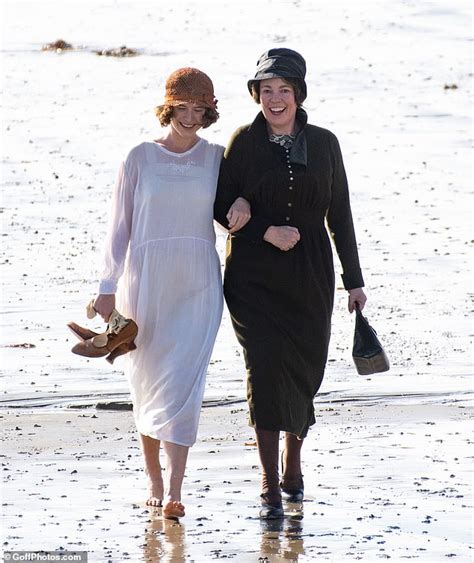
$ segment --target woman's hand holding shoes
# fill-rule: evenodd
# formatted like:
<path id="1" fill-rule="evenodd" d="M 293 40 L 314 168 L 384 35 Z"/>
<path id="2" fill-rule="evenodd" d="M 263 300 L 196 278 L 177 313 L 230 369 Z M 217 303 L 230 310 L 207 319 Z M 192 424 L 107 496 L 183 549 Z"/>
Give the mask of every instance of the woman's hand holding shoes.
<path id="1" fill-rule="evenodd" d="M 102 317 L 105 322 L 108 322 L 110 316 L 112 312 L 115 308 L 115 294 L 100 294 L 95 300 L 93 306 L 94 310 Z"/>
<path id="2" fill-rule="evenodd" d="M 298 229 L 294 227 L 283 225 L 285 226 L 270 226 L 265 233 L 263 239 L 283 251 L 287 251 L 292 249 L 297 244 L 300 239 L 300 235 Z"/>

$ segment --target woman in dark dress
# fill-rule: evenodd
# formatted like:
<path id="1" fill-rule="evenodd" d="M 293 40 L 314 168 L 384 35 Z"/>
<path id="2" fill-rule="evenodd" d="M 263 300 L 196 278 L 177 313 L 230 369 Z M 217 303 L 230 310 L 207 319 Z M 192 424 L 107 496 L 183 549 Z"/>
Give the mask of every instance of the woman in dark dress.
<path id="1" fill-rule="evenodd" d="M 225 228 L 229 226 L 226 212 L 237 196 L 245 197 L 251 205 L 252 217 L 244 228 L 230 235 L 227 251 L 224 291 L 236 335 L 243 348 L 248 375 L 247 392 L 251 424 L 255 429 L 262 470 L 261 518 L 279 518 L 283 516 L 282 498 L 294 502 L 303 500 L 303 484 L 300 456 L 301 446 L 310 426 L 315 422 L 313 400 L 322 382 L 329 344 L 335 280 L 329 230 L 343 268 L 343 284 L 349 295 L 349 312 L 353 311 L 357 303 L 362 310 L 366 301 L 351 213 L 347 182 L 338 141 L 330 131 L 307 124 L 307 113 L 300 107 L 306 97 L 305 62 L 301 55 L 289 49 L 277 48 L 264 53 L 259 60 L 255 77 L 248 82 L 248 89 L 262 109 L 252 124 L 239 128 L 231 139 L 222 161 L 214 216 Z M 279 476 L 279 431 L 285 432 L 281 483 Z"/>

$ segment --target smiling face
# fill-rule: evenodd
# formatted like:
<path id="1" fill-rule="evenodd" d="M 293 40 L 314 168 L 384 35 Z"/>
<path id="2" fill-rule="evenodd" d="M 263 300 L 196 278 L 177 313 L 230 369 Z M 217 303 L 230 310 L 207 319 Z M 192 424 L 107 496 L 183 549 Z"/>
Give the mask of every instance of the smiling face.
<path id="1" fill-rule="evenodd" d="M 203 119 L 205 112 L 205 107 L 195 103 L 189 102 L 183 102 L 178 105 L 174 106 L 170 124 L 173 133 L 178 135 L 184 139 L 190 140 L 194 139 L 197 135 L 198 130 L 202 127 Z"/>
<path id="2" fill-rule="evenodd" d="M 273 78 L 260 81 L 260 88 L 259 92 L 262 111 L 266 119 L 271 132 L 275 134 L 292 134 L 294 130 L 295 120 L 297 107 L 294 90 L 292 86 L 280 78 Z"/>

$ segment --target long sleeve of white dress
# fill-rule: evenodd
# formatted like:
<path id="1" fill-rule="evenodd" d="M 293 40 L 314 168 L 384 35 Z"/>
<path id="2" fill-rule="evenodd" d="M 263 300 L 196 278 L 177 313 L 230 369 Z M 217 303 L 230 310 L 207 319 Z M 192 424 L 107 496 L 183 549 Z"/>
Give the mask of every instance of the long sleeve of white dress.
<path id="1" fill-rule="evenodd" d="M 131 232 L 133 209 L 134 190 L 137 178 L 136 167 L 131 166 L 129 159 L 120 166 L 112 199 L 112 204 L 107 233 L 104 246 L 103 255 L 104 267 L 101 276 L 99 287 L 99 294 L 115 294 L 117 290 L 117 283 L 124 270 L 124 264 L 130 240 Z"/>

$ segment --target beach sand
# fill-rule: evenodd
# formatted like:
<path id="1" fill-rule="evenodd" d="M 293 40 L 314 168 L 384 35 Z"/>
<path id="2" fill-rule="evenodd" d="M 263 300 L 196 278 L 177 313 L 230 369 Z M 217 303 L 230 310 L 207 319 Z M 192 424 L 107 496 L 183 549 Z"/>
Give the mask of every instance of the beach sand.
<path id="1" fill-rule="evenodd" d="M 5 438 L 2 448 L 4 549 L 86 550 L 90 561 L 208 561 L 227 558 L 239 562 L 268 561 L 363 560 L 468 561 L 472 560 L 470 520 L 472 512 L 470 463 L 473 449 L 462 429 L 468 424 L 469 410 L 463 397 L 445 403 L 417 397 L 393 397 L 316 403 L 317 421 L 304 445 L 305 500 L 302 506 L 288 504 L 284 521 L 265 523 L 258 520 L 259 470 L 252 429 L 246 425 L 246 404 L 240 403 L 203 408 L 198 441 L 190 454 L 183 491 L 186 515 L 179 523 L 163 520 L 160 510 L 145 507 L 146 490 L 140 452 L 131 412 L 83 409 L 10 413 L 1 415 Z"/>

